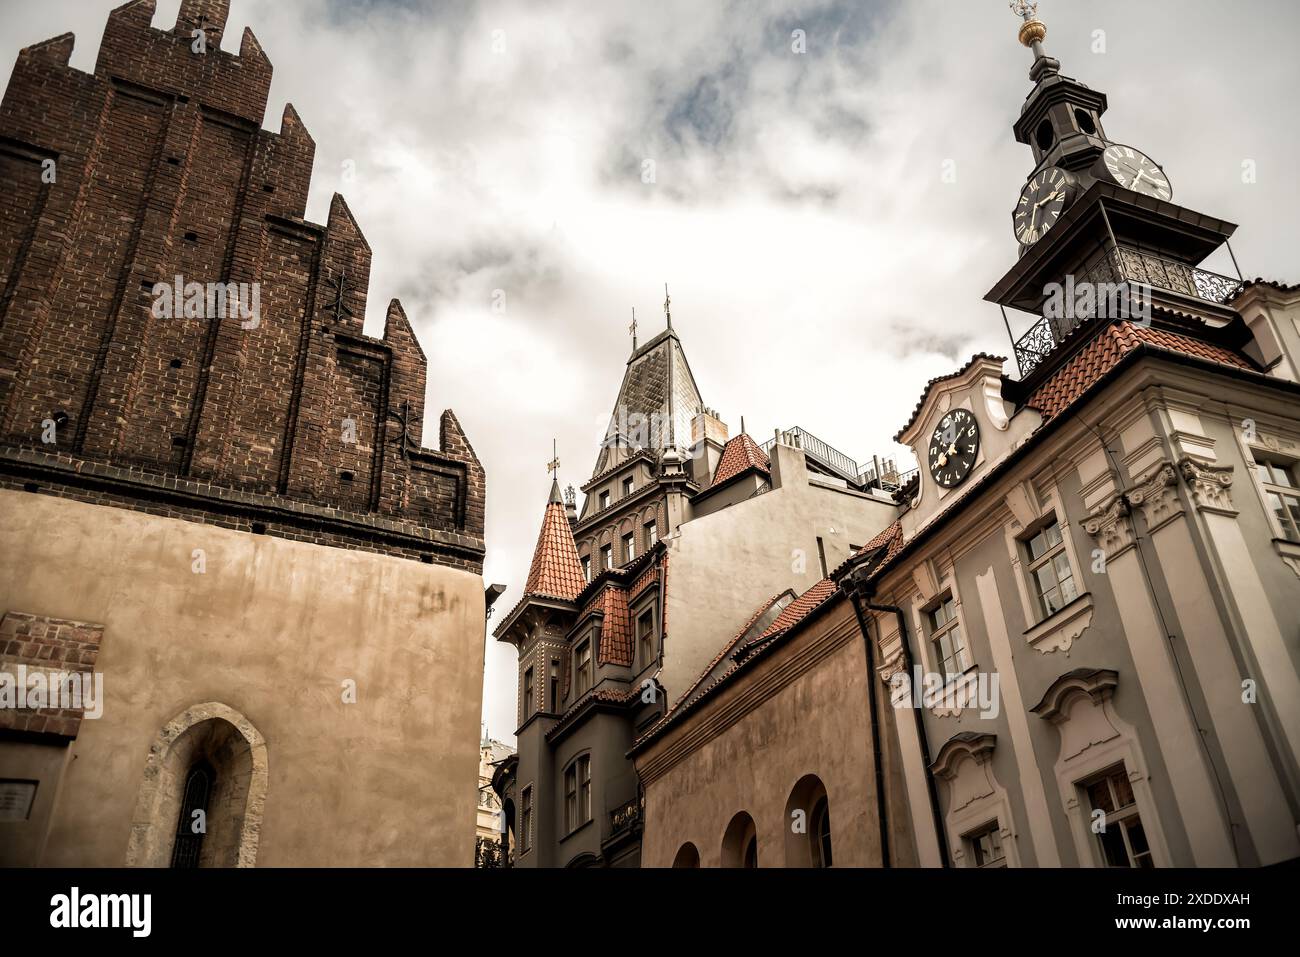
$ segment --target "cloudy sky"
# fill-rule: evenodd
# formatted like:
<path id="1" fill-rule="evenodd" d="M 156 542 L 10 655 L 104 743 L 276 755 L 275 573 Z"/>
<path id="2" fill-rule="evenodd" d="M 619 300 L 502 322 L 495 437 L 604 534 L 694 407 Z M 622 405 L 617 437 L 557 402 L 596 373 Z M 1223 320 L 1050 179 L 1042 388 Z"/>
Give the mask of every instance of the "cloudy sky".
<path id="1" fill-rule="evenodd" d="M 579 485 L 589 476 L 630 347 L 627 328 L 634 306 L 645 337 L 662 328 L 663 284 L 670 283 L 674 317 L 705 401 L 737 430 L 741 415 L 760 442 L 777 427 L 803 426 L 859 460 L 900 451 L 890 442 L 928 378 L 948 372 L 976 350 L 1009 351 L 999 310 L 981 298 L 1016 258 L 1009 213 L 1033 161 L 1009 129 L 1027 92 L 1030 56 L 1015 40 L 1017 23 L 1003 0 L 791 2 L 454 0 L 233 0 L 226 47 L 251 25 L 276 68 L 265 125 L 277 129 L 284 102 L 292 101 L 318 144 L 308 218 L 323 223 L 333 191 L 344 192 L 374 251 L 366 331 L 379 335 L 388 298 L 400 296 L 429 357 L 429 410 L 454 407 L 488 470 L 487 580 L 505 583 L 507 608 L 518 599 L 546 499 L 552 438 L 559 440 L 562 482 Z M 1156 0 L 1086 3 L 1042 0 L 1049 50 L 1069 74 L 1109 95 L 1106 132 L 1164 164 L 1177 203 L 1241 224 L 1233 248 L 1245 273 L 1296 282 L 1300 126 L 1294 121 L 1300 6 L 1286 0 Z M 109 0 L 0 0 L 0 69 L 7 78 L 19 47 L 68 31 L 77 33 L 73 66 L 92 70 Z M 494 737 L 514 740 L 514 649 L 488 642 L 484 716 Z M 172 26 L 180 0 L 159 0 L 155 27 Z M 1206 266 L 1233 272 L 1221 255 Z M 1242 183 L 1248 159 L 1257 181 Z"/>

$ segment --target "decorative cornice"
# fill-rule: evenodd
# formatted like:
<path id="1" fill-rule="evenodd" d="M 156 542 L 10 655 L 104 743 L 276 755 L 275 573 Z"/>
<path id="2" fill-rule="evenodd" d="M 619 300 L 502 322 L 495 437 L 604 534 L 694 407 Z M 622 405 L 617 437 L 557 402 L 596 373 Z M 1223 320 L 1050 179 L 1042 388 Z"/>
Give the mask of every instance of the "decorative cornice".
<path id="1" fill-rule="evenodd" d="M 1038 704 L 1029 710 L 1048 722 L 1063 718 L 1063 705 L 1074 693 L 1087 693 L 1098 705 L 1109 698 L 1118 684 L 1118 672 L 1107 669 L 1088 669 L 1080 668 L 1063 674 L 1051 684 Z"/>
<path id="2" fill-rule="evenodd" d="M 989 733 L 961 732 L 949 739 L 940 749 L 930 768 L 936 776 L 951 781 L 955 775 L 956 768 L 961 758 L 968 756 L 980 764 L 989 760 L 996 746 L 996 735 Z"/>
<path id="3" fill-rule="evenodd" d="M 1190 458 L 1183 458 L 1178 465 L 1179 471 L 1192 496 L 1193 501 L 1199 511 L 1206 511 L 1233 517 L 1239 513 L 1233 506 L 1229 488 L 1233 481 L 1233 466 L 1215 466 L 1206 464 Z"/>

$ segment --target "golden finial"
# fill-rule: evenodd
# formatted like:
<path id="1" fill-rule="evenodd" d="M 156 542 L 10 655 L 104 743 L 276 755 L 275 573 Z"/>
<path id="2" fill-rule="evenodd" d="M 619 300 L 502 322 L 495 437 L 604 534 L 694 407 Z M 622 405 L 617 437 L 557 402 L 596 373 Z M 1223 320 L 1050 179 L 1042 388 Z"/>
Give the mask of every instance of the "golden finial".
<path id="1" fill-rule="evenodd" d="M 1030 48 L 1044 40 L 1046 35 L 1046 26 L 1037 16 L 1038 3 L 1034 0 L 1010 0 L 1009 6 L 1012 12 L 1024 21 L 1019 29 L 1018 38 L 1021 44 Z"/>

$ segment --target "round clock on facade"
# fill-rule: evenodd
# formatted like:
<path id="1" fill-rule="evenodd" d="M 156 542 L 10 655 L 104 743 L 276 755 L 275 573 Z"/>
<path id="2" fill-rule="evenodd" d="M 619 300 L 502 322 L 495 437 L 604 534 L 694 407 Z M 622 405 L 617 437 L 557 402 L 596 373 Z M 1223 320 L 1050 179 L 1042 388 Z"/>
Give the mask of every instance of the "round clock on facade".
<path id="1" fill-rule="evenodd" d="M 1168 179 L 1159 165 L 1138 150 L 1119 144 L 1112 144 L 1103 153 L 1100 162 L 1111 180 L 1125 188 L 1168 201 L 1172 195 L 1172 188 Z"/>
<path id="2" fill-rule="evenodd" d="M 1050 167 L 1033 175 L 1023 188 L 1013 215 L 1013 226 L 1016 237 L 1022 245 L 1030 245 L 1036 242 L 1057 222 L 1064 211 L 1074 182 L 1067 172 L 1057 167 Z"/>
<path id="3" fill-rule="evenodd" d="M 945 488 L 955 487 L 967 477 L 974 465 L 979 448 L 979 431 L 977 421 L 972 413 L 965 409 L 957 408 L 944 415 L 934 430 L 929 444 L 928 465 L 930 473 L 936 483 Z"/>

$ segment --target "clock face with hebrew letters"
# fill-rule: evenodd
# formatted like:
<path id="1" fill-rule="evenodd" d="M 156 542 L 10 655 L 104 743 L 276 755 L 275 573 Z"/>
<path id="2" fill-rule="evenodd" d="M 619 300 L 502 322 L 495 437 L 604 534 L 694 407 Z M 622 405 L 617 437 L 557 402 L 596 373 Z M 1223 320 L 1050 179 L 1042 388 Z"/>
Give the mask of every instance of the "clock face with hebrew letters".
<path id="1" fill-rule="evenodd" d="M 974 466 L 979 449 L 979 430 L 976 418 L 969 410 L 958 408 L 946 413 L 937 423 L 932 433 L 928 450 L 928 465 L 931 476 L 938 485 L 945 488 L 953 488 L 964 481 Z"/>

